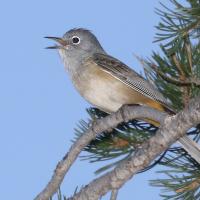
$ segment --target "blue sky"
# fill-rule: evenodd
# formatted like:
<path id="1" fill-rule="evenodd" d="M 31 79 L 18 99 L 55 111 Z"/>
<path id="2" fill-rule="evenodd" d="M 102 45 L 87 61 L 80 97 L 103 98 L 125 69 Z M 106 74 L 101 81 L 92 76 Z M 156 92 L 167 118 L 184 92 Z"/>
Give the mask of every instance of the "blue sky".
<path id="1" fill-rule="evenodd" d="M 159 18 L 155 13 L 155 7 L 159 7 L 159 2 L 155 0 L 147 1 L 143 0 L 139 1 L 127 0 L 123 1 L 109 0 L 94 1 L 90 0 L 79 1 L 59 0 L 55 1 L 43 0 L 26 1 L 22 0 L 14 1 L 9 0 L 1 2 L 0 15 L 1 28 L 0 35 L 1 46 L 0 73 L 0 132 L 1 136 L 0 147 L 1 166 L 0 164 L 1 199 L 9 200 L 13 199 L 22 200 L 32 199 L 48 182 L 57 163 L 69 148 L 74 137 L 74 129 L 79 120 L 88 118 L 85 109 L 90 105 L 80 97 L 73 87 L 56 52 L 43 49 L 52 43 L 42 37 L 47 36 L 61 36 L 68 30 L 75 27 L 83 27 L 92 30 L 99 40 L 106 51 L 134 68 L 138 73 L 143 70 L 134 57 L 133 53 L 145 57 L 150 57 L 152 50 L 158 50 L 158 44 L 151 43 L 156 31 L 154 27 L 158 22 Z M 118 200 L 133 199 L 159 200 L 159 189 L 148 186 L 148 180 L 159 176 L 151 171 L 136 176 L 121 189 L 118 196 Z M 95 177 L 94 173 L 103 163 L 90 164 L 86 161 L 77 160 L 75 164 L 67 175 L 62 186 L 62 192 L 68 196 L 72 194 L 76 187 L 87 183 Z M 104 199 L 108 199 L 107 195 Z"/>

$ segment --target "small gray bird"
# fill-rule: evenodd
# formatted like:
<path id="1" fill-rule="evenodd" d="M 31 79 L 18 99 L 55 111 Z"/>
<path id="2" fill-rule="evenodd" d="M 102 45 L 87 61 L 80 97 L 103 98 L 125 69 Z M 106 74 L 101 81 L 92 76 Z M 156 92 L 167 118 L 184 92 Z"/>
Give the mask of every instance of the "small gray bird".
<path id="1" fill-rule="evenodd" d="M 90 31 L 81 28 L 77 29 L 73 29 L 66 32 L 62 38 L 56 37 L 45 37 L 55 41 L 59 44 L 48 48 L 51 49 L 58 49 L 60 55 L 75 87 L 81 95 L 89 102 L 100 109 L 108 113 L 116 112 L 122 105 L 131 104 L 147 105 L 148 106 L 161 111 L 167 112 L 171 114 L 175 112 L 170 107 L 168 102 L 158 90 L 146 80 L 132 69 L 120 61 L 106 53 L 95 36 Z M 179 141 L 187 152 L 196 160 L 200 163 L 200 149 L 197 143 L 185 136 L 179 139 Z M 148 119 L 152 124 L 159 126 L 159 124 Z"/>

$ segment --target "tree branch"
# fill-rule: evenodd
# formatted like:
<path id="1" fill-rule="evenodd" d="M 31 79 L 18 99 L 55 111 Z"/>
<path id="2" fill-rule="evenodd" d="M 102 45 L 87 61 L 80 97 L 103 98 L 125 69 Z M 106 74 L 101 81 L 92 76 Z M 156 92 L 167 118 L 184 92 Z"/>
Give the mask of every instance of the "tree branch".
<path id="1" fill-rule="evenodd" d="M 200 121 L 200 98 L 198 97 L 189 103 L 188 107 L 181 112 L 174 116 L 166 117 L 164 121 L 161 116 L 163 123 L 161 127 L 157 132 L 155 136 L 151 137 L 148 141 L 144 142 L 140 148 L 128 159 L 122 162 L 113 170 L 98 178 L 94 180 L 88 185 L 81 189 L 81 191 L 67 200 L 95 200 L 107 193 L 108 191 L 120 188 L 126 182 L 135 174 L 139 171 L 148 166 L 159 154 L 165 150 L 180 137 L 184 136 L 188 129 L 197 125 Z"/>
<path id="2" fill-rule="evenodd" d="M 182 69 L 181 68 L 180 64 L 175 56 L 173 56 L 173 59 L 176 64 L 177 70 L 178 68 L 179 73 L 181 76 L 181 78 L 174 77 L 168 76 L 166 74 L 159 70 L 159 68 L 156 64 L 152 63 L 148 63 L 148 64 L 156 73 L 158 75 L 164 80 L 175 85 L 184 87 L 185 86 L 192 86 L 190 85 L 200 86 L 200 79 L 194 76 L 187 78 L 186 78 L 183 73 L 184 73 Z M 144 69 L 146 69 L 146 65 L 147 63 L 143 59 L 138 56 L 134 54 L 135 58 L 140 62 Z M 191 55 L 188 55 L 188 56 L 190 60 Z M 190 65 L 191 63 L 191 61 L 189 60 Z M 189 54 L 189 48 L 188 50 L 188 54 Z M 184 76 L 184 80 L 183 81 L 183 76 Z"/>
<path id="3" fill-rule="evenodd" d="M 116 200 L 117 198 L 118 193 L 118 189 L 114 189 L 113 191 L 112 189 L 111 196 L 110 200 Z"/>
<path id="4" fill-rule="evenodd" d="M 73 163 L 80 153 L 83 148 L 88 145 L 90 141 L 96 138 L 97 134 L 98 134 L 107 130 L 111 128 L 115 128 L 118 124 L 124 122 L 128 122 L 129 120 L 136 119 L 148 118 L 156 121 L 162 123 L 165 118 L 167 114 L 161 112 L 144 106 L 124 106 L 116 112 L 104 118 L 97 120 L 93 124 L 86 133 L 81 136 L 71 147 L 69 151 L 57 165 L 53 175 L 51 179 L 43 191 L 36 196 L 35 200 L 47 200 L 56 192 L 63 180 L 65 175 Z"/>
<path id="5" fill-rule="evenodd" d="M 183 80 L 179 80 L 179 79 L 167 76 L 162 72 L 161 72 L 155 64 L 151 64 L 151 68 L 162 78 L 166 81 L 170 83 L 174 84 L 178 86 L 191 86 L 192 84 L 198 86 L 200 86 L 200 79 L 195 77 L 186 78 L 183 82 Z"/>

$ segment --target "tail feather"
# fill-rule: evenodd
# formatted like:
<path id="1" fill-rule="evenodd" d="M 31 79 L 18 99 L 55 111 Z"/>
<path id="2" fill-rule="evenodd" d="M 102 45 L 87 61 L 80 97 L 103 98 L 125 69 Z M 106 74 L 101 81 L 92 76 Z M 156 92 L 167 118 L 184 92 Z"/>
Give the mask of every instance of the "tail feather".
<path id="1" fill-rule="evenodd" d="M 187 136 L 183 136 L 183 137 L 178 140 L 178 141 L 187 152 L 187 153 L 199 163 L 200 163 L 200 146 L 194 141 Z"/>
<path id="2" fill-rule="evenodd" d="M 182 137 L 177 141 L 177 142 L 181 144 L 182 147 L 186 150 L 189 155 L 193 158 L 200 164 L 200 148 L 199 144 L 194 141 L 191 139 L 186 135 Z M 166 112 L 171 115 L 173 115 L 177 113 L 169 106 L 163 105 L 165 112 Z"/>

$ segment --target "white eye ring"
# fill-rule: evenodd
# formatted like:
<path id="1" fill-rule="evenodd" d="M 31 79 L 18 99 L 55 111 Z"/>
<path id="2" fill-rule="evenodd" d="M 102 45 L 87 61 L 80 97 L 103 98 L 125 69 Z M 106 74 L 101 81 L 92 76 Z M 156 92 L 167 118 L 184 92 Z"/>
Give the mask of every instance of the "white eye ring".
<path id="1" fill-rule="evenodd" d="M 77 36 L 73 36 L 72 39 L 72 43 L 76 45 L 80 43 L 80 38 Z"/>

